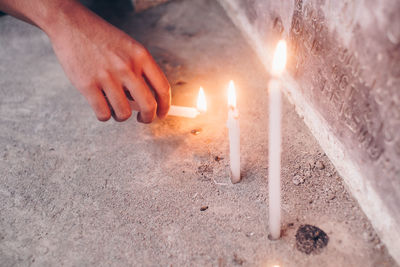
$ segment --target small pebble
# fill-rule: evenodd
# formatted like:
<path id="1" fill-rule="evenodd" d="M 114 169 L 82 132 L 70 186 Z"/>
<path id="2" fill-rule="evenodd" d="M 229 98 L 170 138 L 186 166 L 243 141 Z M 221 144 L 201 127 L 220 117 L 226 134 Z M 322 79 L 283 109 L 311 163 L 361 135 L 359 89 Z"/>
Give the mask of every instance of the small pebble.
<path id="1" fill-rule="evenodd" d="M 239 265 L 243 265 L 244 261 L 245 260 L 241 258 L 235 253 L 234 252 L 234 256 L 233 260 L 235 264 Z"/>
<path id="2" fill-rule="evenodd" d="M 218 162 L 222 160 L 223 160 L 223 158 L 218 156 L 215 156 L 214 160 Z"/>
<path id="3" fill-rule="evenodd" d="M 200 211 L 204 211 L 208 209 L 208 206 L 202 206 L 200 209 Z"/>
<path id="4" fill-rule="evenodd" d="M 248 233 L 246 233 L 246 236 L 249 237 L 253 236 L 255 234 L 252 232 Z"/>
<path id="5" fill-rule="evenodd" d="M 304 183 L 304 179 L 300 176 L 299 175 L 295 175 L 292 180 L 295 185 L 299 185 L 303 183 Z"/>
<path id="6" fill-rule="evenodd" d="M 363 236 L 364 240 L 368 242 L 372 242 L 374 239 L 374 238 L 373 234 L 372 234 L 368 232 L 363 232 Z"/>
<path id="7" fill-rule="evenodd" d="M 326 167 L 325 166 L 322 161 L 318 160 L 320 161 L 317 161 L 315 165 L 317 169 L 322 170 Z"/>
<path id="8" fill-rule="evenodd" d="M 371 233 L 365 232 L 364 231 L 363 236 L 364 240 L 368 242 L 371 242 L 373 239 L 373 235 L 369 234 Z"/>
<path id="9" fill-rule="evenodd" d="M 191 134 L 195 135 L 199 135 L 202 130 L 203 129 L 193 129 L 191 132 Z"/>

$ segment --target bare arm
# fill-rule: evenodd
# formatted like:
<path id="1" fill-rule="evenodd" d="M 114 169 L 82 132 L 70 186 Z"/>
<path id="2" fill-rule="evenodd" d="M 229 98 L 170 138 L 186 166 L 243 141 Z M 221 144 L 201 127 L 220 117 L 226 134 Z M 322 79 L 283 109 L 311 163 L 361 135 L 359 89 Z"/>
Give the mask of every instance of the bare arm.
<path id="1" fill-rule="evenodd" d="M 170 87 L 166 78 L 147 50 L 140 44 L 124 33 L 99 17 L 75 0 L 0 0 L 0 9 L 14 16 L 24 20 L 39 27 L 49 36 L 56 54 L 65 72 L 73 84 L 87 99 L 99 120 L 106 121 L 111 117 L 112 113 L 117 121 L 127 120 L 132 115 L 124 90 L 127 89 L 139 106 L 138 121 L 147 123 L 151 122 L 156 114 L 162 118 L 166 116 L 170 105 Z M 155 98 L 144 78 L 145 76 L 155 91 Z"/>

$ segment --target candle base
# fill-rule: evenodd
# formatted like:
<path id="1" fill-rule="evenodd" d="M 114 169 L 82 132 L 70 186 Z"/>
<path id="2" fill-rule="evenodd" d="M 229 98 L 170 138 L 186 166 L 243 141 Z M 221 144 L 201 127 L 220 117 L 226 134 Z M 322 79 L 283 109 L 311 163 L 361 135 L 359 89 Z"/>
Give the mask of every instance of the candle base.
<path id="1" fill-rule="evenodd" d="M 278 241 L 280 238 L 282 234 L 281 234 L 276 238 L 273 237 L 272 234 L 268 234 L 268 239 L 271 241 Z"/>
<path id="2" fill-rule="evenodd" d="M 239 173 L 239 176 L 238 174 L 234 174 L 231 170 L 230 175 L 230 177 L 232 184 L 235 184 L 240 182 L 241 181 L 241 177 Z"/>

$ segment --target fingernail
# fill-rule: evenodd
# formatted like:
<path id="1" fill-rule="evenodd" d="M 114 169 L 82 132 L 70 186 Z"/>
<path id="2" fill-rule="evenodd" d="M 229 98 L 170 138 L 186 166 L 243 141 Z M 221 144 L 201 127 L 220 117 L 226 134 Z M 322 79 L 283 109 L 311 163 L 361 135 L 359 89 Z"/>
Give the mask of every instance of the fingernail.
<path id="1" fill-rule="evenodd" d="M 141 114 L 139 111 L 137 115 L 137 120 L 138 122 L 143 123 L 142 116 L 141 118 Z"/>
<path id="2" fill-rule="evenodd" d="M 167 116 L 167 114 L 158 114 L 158 118 L 161 119 L 165 119 Z"/>

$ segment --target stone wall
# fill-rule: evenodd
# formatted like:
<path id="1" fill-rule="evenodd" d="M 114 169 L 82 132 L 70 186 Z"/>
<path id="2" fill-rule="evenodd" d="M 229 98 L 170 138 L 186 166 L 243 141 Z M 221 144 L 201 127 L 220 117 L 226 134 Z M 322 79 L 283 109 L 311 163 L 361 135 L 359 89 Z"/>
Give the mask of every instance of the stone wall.
<path id="1" fill-rule="evenodd" d="M 339 171 L 352 193 L 357 199 L 396 261 L 400 262 L 400 89 L 400 2 L 395 0 L 379 1 L 365 0 L 355 1 L 301 0 L 279 1 L 255 0 L 219 0 L 233 21 L 242 31 L 258 54 L 268 71 L 270 67 L 271 54 L 278 39 L 285 38 L 288 42 L 289 50 L 288 73 L 284 77 L 285 93 L 296 106 L 297 110 Z"/>

